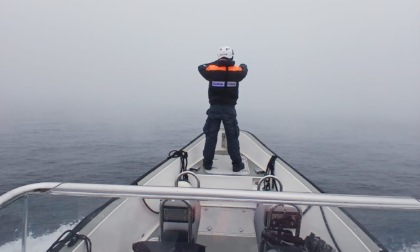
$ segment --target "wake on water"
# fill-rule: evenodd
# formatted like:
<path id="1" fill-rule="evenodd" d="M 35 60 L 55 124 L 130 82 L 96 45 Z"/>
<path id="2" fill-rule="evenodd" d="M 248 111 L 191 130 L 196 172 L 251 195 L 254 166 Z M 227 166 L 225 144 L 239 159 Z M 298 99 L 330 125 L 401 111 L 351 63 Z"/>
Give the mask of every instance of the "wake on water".
<path id="1" fill-rule="evenodd" d="M 56 240 L 59 236 L 67 230 L 72 229 L 76 226 L 78 222 L 62 225 L 56 230 L 56 231 L 49 233 L 36 237 L 33 236 L 33 234 L 30 234 L 27 240 L 27 251 L 34 252 L 45 252 Z M 0 246 L 0 252 L 22 252 L 22 239 L 17 240 L 13 241 Z M 420 252 L 420 242 L 409 246 L 405 245 L 399 250 L 393 252 Z"/>
<path id="2" fill-rule="evenodd" d="M 60 226 L 56 231 L 39 236 L 35 236 L 30 232 L 27 242 L 27 251 L 32 252 L 44 252 L 56 241 L 59 236 L 67 230 L 72 229 L 76 226 L 78 222 L 66 224 Z M 22 252 L 22 239 L 17 239 L 17 240 L 9 242 L 1 246 L 0 247 L 0 252 Z"/>
<path id="3" fill-rule="evenodd" d="M 420 250 L 420 243 L 416 243 L 418 244 L 413 244 L 410 248 L 410 246 L 403 245 L 403 248 L 397 252 L 419 252 Z"/>

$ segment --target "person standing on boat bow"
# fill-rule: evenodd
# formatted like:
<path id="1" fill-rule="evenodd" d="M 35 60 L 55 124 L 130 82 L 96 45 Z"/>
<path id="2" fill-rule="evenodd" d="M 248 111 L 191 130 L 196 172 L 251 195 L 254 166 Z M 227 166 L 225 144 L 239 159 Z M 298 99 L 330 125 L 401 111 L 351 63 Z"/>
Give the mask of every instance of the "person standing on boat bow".
<path id="1" fill-rule="evenodd" d="M 228 152 L 232 161 L 233 171 L 238 172 L 245 168 L 241 157 L 238 137 L 240 133 L 236 117 L 237 117 L 235 106 L 237 104 L 239 87 L 239 82 L 243 80 L 247 75 L 248 69 L 246 64 L 235 65 L 235 61 L 233 60 L 234 54 L 232 48 L 225 46 L 220 48 L 217 54 L 218 58 L 216 61 L 198 66 L 199 73 L 209 82 L 208 95 L 210 107 L 207 111 L 208 116 L 203 129 L 206 136 L 205 146 L 203 152 L 203 165 L 206 170 L 210 170 L 212 167 L 217 141 L 217 137 L 221 122 L 223 123 L 227 140 Z"/>

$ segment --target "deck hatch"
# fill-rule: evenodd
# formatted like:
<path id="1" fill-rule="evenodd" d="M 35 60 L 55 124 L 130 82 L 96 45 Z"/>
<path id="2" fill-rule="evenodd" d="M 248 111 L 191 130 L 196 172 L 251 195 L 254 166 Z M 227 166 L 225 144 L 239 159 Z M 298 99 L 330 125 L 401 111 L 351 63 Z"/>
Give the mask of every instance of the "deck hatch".
<path id="1" fill-rule="evenodd" d="M 253 221 L 254 211 L 251 209 L 241 208 L 237 209 L 233 208 L 213 207 L 203 207 L 201 221 L 199 229 L 199 235 L 213 235 L 236 236 L 251 237 L 255 237 L 255 231 Z"/>

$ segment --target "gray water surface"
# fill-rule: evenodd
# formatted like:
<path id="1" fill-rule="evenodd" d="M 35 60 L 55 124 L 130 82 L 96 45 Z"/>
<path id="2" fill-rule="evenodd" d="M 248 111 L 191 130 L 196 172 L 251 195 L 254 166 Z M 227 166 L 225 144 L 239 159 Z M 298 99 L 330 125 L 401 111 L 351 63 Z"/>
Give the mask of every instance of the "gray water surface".
<path id="1" fill-rule="evenodd" d="M 184 115 L 173 116 L 171 121 L 164 121 L 160 123 L 136 121 L 128 122 L 104 121 L 100 122 L 57 120 L 35 120 L 4 123 L 0 128 L 0 194 L 13 188 L 30 183 L 55 181 L 94 183 L 128 184 L 165 159 L 171 150 L 179 149 L 200 134 L 205 118 Z M 415 125 L 394 123 L 362 122 L 343 122 L 307 120 L 281 120 L 257 122 L 250 117 L 239 117 L 240 127 L 253 133 L 270 148 L 324 191 L 330 193 L 409 196 L 420 198 L 420 133 Z M 416 211 L 386 211 L 351 209 L 347 210 L 372 234 L 391 251 L 418 251 L 420 240 L 420 213 Z M 55 199 L 53 206 L 47 204 L 50 200 L 48 196 L 29 201 L 30 206 L 36 209 L 30 216 L 32 223 L 31 230 L 34 236 L 57 229 L 59 225 L 76 221 L 103 203 L 103 199 L 91 200 Z M 5 224 L 14 225 L 20 220 L 0 216 L 0 231 L 3 242 L 14 238 Z M 77 211 L 69 209 L 69 206 L 77 206 Z"/>

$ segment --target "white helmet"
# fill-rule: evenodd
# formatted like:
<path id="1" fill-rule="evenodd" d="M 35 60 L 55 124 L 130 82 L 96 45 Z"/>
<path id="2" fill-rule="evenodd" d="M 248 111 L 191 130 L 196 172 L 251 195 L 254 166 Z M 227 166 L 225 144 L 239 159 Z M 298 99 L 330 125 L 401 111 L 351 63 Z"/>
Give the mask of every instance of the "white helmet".
<path id="1" fill-rule="evenodd" d="M 218 59 L 225 58 L 233 59 L 234 53 L 233 49 L 228 46 L 222 46 L 224 47 L 220 47 L 217 54 Z"/>

